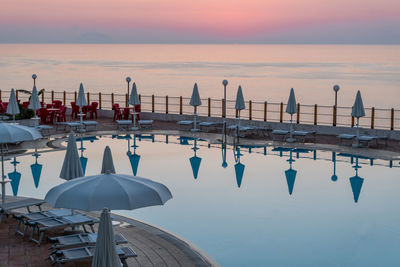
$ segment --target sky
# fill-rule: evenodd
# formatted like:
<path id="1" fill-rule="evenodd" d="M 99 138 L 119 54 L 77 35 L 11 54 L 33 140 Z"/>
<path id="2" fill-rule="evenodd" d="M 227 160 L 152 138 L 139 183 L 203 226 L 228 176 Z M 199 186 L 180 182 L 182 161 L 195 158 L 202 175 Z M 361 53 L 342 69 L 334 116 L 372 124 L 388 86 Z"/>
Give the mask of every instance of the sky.
<path id="1" fill-rule="evenodd" d="M 317 43 L 400 44 L 400 0 L 233 0 L 108 0 L 1 0 L 0 19 L 0 43 Z"/>

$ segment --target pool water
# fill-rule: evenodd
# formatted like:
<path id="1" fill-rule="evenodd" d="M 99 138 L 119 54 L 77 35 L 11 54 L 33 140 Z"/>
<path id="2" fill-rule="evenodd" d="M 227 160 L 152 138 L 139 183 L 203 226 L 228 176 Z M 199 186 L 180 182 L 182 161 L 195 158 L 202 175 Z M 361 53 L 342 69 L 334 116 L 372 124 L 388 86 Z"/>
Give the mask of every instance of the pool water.
<path id="1" fill-rule="evenodd" d="M 272 147 L 228 147 L 224 150 L 221 145 L 209 145 L 207 141 L 184 137 L 159 135 L 151 136 L 123 136 L 87 137 L 77 143 L 83 158 L 87 158 L 86 175 L 100 174 L 104 146 L 110 146 L 117 172 L 141 176 L 166 184 L 174 197 L 163 206 L 152 207 L 118 213 L 147 222 L 167 230 L 191 242 L 208 254 L 222 266 L 400 266 L 398 250 L 400 243 L 400 213 L 398 209 L 400 194 L 399 163 L 340 154 L 334 152 Z M 59 177 L 65 151 L 43 152 L 37 158 L 30 155 L 21 156 L 5 163 L 6 170 L 13 182 L 7 186 L 7 194 L 43 198 L 49 189 L 65 181 Z"/>

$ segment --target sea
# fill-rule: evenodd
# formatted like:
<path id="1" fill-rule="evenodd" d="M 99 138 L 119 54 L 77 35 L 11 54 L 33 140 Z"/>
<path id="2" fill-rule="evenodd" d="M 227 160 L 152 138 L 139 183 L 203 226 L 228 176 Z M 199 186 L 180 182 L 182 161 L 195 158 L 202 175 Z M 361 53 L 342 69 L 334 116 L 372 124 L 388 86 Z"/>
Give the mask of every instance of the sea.
<path id="1" fill-rule="evenodd" d="M 361 91 L 365 107 L 388 108 L 400 109 L 400 46 L 396 45 L 238 45 L 137 44 L 0 44 L 0 90 L 21 89 L 32 89 L 33 81 L 31 76 L 34 72 L 38 77 L 36 81 L 38 89 L 61 91 L 77 91 L 82 81 L 86 92 L 126 93 L 127 85 L 125 79 L 128 75 L 136 83 L 139 93 L 143 95 L 174 96 L 190 97 L 194 84 L 197 82 L 201 98 L 223 99 L 224 89 L 222 83 L 224 79 L 228 80 L 227 91 L 227 99 L 235 99 L 239 84 L 246 100 L 275 102 L 287 102 L 290 88 L 294 88 L 297 101 L 303 104 L 333 105 L 335 95 L 332 87 L 339 84 L 338 106 L 352 106 L 357 90 Z"/>

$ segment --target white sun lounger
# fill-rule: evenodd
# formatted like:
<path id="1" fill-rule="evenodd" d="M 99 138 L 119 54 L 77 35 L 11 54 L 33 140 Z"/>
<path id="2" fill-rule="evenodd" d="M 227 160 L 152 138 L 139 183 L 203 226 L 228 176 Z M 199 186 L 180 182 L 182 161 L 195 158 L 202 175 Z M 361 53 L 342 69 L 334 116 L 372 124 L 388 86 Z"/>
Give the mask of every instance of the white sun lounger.
<path id="1" fill-rule="evenodd" d="M 56 124 L 56 131 L 58 131 L 59 127 L 62 126 L 64 131 L 65 130 L 67 129 L 68 126 L 71 129 L 69 130 L 75 129 L 77 131 L 80 126 L 81 128 L 81 124 L 78 122 L 59 122 L 57 123 Z"/>
<path id="2" fill-rule="evenodd" d="M 3 214 L 7 216 L 8 217 L 12 211 L 13 210 L 23 208 L 27 208 L 27 209 L 29 213 L 31 212 L 30 207 L 36 206 L 40 211 L 41 209 L 41 205 L 45 203 L 45 201 L 43 200 L 32 198 L 27 198 L 21 200 L 9 202 L 4 203 L 2 207 L 0 207 L 0 221 L 1 223 L 2 216 Z"/>
<path id="3" fill-rule="evenodd" d="M 274 141 L 278 141 L 280 139 L 277 137 L 281 137 L 282 141 L 284 141 L 285 140 L 287 135 L 290 132 L 286 130 L 273 130 L 272 133 L 272 138 Z"/>
<path id="4" fill-rule="evenodd" d="M 129 129 L 132 123 L 132 121 L 130 120 L 116 120 L 117 124 L 117 129 L 120 130 L 124 128 L 127 130 Z"/>
<path id="5" fill-rule="evenodd" d="M 350 145 L 351 144 L 353 140 L 356 136 L 357 135 L 349 134 L 340 134 L 337 136 L 339 139 L 339 144 L 342 144 L 343 143 L 343 139 L 344 140 L 350 141 Z"/>
<path id="6" fill-rule="evenodd" d="M 213 129 L 222 129 L 223 123 L 221 122 L 200 122 L 199 124 L 200 130 L 207 132 L 208 132 Z"/>
<path id="7" fill-rule="evenodd" d="M 39 125 L 36 127 L 42 134 L 43 135 L 49 136 L 50 135 L 50 131 L 54 128 L 52 126 L 46 125 Z"/>
<path id="8" fill-rule="evenodd" d="M 177 122 L 179 126 L 179 130 L 187 129 L 190 128 L 193 123 L 193 121 L 189 120 L 181 120 L 183 121 L 179 121 Z"/>
<path id="9" fill-rule="evenodd" d="M 98 122 L 96 121 L 83 121 L 83 124 L 86 130 L 89 128 L 87 127 L 94 127 L 94 130 L 97 130 Z"/>
<path id="10" fill-rule="evenodd" d="M 140 128 L 143 128 L 152 129 L 153 121 L 154 120 L 140 120 L 138 121 Z"/>
<path id="11" fill-rule="evenodd" d="M 294 131 L 293 130 L 292 135 L 295 139 L 296 137 L 301 138 L 301 140 L 304 144 L 306 141 L 307 137 L 311 137 L 314 143 L 316 139 L 316 131 Z"/>
<path id="12" fill-rule="evenodd" d="M 237 127 L 237 125 L 231 125 L 227 127 L 227 130 L 231 132 L 233 134 L 238 130 L 238 133 L 240 137 L 244 137 L 252 133 L 258 129 L 256 127 L 248 126 L 240 126 L 239 129 Z"/>
<path id="13" fill-rule="evenodd" d="M 63 249 L 74 246 L 84 246 L 95 245 L 97 238 L 97 233 L 80 233 L 78 234 L 74 234 L 48 238 L 50 242 L 54 243 L 53 244 L 50 249 L 54 250 L 59 249 Z M 124 244 L 128 243 L 128 240 L 121 234 L 115 234 L 114 237 L 116 244 Z"/>

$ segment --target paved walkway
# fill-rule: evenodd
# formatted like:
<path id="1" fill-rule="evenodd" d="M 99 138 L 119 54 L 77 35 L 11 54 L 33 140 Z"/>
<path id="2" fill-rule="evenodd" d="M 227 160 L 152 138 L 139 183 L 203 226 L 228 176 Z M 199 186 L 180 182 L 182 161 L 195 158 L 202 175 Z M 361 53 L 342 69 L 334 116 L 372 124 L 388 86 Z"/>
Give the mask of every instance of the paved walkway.
<path id="1" fill-rule="evenodd" d="M 132 219 L 116 215 L 115 220 L 120 221 L 121 225 L 114 228 L 116 233 L 121 233 L 129 240 L 129 245 L 134 249 L 138 256 L 135 258 L 130 258 L 127 262 L 129 267 L 136 266 L 174 267 L 176 266 L 189 267 L 194 266 L 198 267 L 205 266 L 212 266 L 216 265 L 205 255 L 191 247 L 191 245 L 179 239 L 172 235 L 154 227 Z M 35 243 L 29 241 L 28 237 L 23 238 L 20 236 L 15 235 L 16 224 L 16 220 L 10 216 L 7 220 L 3 215 L 3 220 L 0 224 L 0 267 L 11 266 L 35 266 L 39 267 L 52 266 L 48 258 L 50 244 L 46 238 L 39 248 Z M 78 262 L 62 265 L 67 267 L 74 266 L 92 266 L 88 262 Z M 53 236 L 63 235 L 62 232 L 52 232 L 48 235 Z M 12 201 L 18 198 L 7 196 L 7 201 Z M 15 212 L 26 212 L 25 208 Z M 49 206 L 43 205 L 44 209 L 49 209 Z M 90 213 L 91 216 L 98 216 L 98 214 Z"/>

